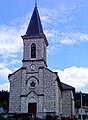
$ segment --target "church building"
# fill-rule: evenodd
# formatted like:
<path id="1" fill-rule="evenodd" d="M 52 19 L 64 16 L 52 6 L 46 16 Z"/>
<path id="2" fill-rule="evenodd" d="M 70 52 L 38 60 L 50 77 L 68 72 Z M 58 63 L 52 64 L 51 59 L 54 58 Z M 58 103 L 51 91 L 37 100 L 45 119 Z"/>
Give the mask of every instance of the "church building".
<path id="1" fill-rule="evenodd" d="M 48 69 L 46 58 L 47 54 L 46 56 L 48 43 L 46 36 L 44 33 L 41 22 L 38 10 L 37 5 L 35 5 L 33 13 L 27 29 L 26 34 L 22 36 L 23 42 L 23 58 L 22 63 L 23 61 L 22 67 L 20 68 L 16 71 L 8 76 L 10 84 L 10 90 L 9 109 L 9 113 L 31 113 L 35 115 L 35 116 L 42 117 L 46 114 L 53 114 L 65 116 L 69 116 L 74 115 L 74 100 L 75 88 L 61 82 L 60 80 L 57 72 L 53 72 L 52 70 Z"/>

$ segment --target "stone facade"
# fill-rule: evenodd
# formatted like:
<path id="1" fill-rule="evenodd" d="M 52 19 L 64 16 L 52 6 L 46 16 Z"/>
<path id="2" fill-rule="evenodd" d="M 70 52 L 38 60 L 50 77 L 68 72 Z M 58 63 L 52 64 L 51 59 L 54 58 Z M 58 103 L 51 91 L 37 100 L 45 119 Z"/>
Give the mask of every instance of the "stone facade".
<path id="1" fill-rule="evenodd" d="M 32 24 L 31 26 L 32 22 L 29 25 L 28 29 L 26 35 L 22 36 L 23 40 L 23 64 L 21 68 L 13 73 L 9 75 L 10 87 L 10 92 L 9 111 L 11 113 L 16 113 L 14 112 L 21 113 L 32 113 L 39 117 L 43 117 L 44 115 L 48 113 L 49 114 L 66 115 L 64 116 L 74 115 L 74 102 L 71 101 L 74 99 L 73 92 L 74 94 L 73 88 L 66 85 L 66 89 L 64 88 L 64 84 L 62 85 L 57 74 L 57 73 L 54 72 L 48 69 L 47 65 L 46 56 L 46 49 L 48 45 L 47 39 L 42 31 L 42 29 L 38 14 L 37 8 L 35 7 L 32 18 L 32 21 L 36 18 L 36 23 L 33 22 L 33 26 Z M 32 30 L 29 28 L 37 25 L 38 22 L 38 26 L 36 28 L 40 30 L 38 33 L 34 33 L 37 35 L 33 35 L 33 30 L 28 33 L 29 30 Z M 31 33 L 32 34 L 31 37 L 29 33 Z M 32 54 L 34 55 L 32 58 Z M 34 16 L 37 16 L 37 18 L 35 17 Z M 67 89 L 70 88 L 69 90 Z M 42 36 L 41 34 L 42 32 Z"/>
<path id="2" fill-rule="evenodd" d="M 62 114 L 63 116 L 74 115 L 74 99 L 73 94 L 71 90 L 66 90 L 62 92 Z M 68 108 L 69 108 L 69 109 L 68 110 Z"/>

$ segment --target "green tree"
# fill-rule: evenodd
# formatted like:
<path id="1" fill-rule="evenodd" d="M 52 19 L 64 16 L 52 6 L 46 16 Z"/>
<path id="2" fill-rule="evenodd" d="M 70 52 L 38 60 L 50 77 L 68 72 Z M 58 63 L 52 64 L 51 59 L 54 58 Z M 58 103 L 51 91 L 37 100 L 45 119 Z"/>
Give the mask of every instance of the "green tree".
<path id="1" fill-rule="evenodd" d="M 4 90 L 0 91 L 0 106 L 1 106 L 6 110 L 8 111 L 9 105 L 9 92 L 7 91 L 2 91 Z"/>
<path id="2" fill-rule="evenodd" d="M 8 110 L 9 104 L 7 101 L 4 101 L 2 104 L 3 108 L 6 110 Z"/>

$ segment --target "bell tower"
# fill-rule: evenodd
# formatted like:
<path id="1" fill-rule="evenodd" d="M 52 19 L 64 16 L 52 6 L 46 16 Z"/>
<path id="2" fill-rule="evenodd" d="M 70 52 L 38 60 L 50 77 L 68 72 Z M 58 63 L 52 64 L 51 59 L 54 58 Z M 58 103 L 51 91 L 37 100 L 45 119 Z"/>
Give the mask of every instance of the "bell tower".
<path id="1" fill-rule="evenodd" d="M 46 47 L 48 46 L 48 42 L 44 33 L 43 30 L 40 18 L 37 7 L 36 0 L 35 3 L 35 7 L 30 21 L 25 35 L 23 37 L 22 35 L 23 43 L 24 50 L 23 53 L 23 67 L 26 67 L 29 71 L 31 71 L 29 70 L 34 71 L 34 70 L 36 66 L 36 70 L 40 67 L 47 67 L 46 60 Z"/>

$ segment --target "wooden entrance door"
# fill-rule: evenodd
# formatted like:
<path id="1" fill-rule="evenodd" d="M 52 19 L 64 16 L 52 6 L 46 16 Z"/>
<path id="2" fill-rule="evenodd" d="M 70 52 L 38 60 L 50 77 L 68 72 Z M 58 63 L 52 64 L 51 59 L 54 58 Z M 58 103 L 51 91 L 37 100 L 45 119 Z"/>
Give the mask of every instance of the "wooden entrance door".
<path id="1" fill-rule="evenodd" d="M 34 114 L 35 117 L 36 115 L 36 110 L 37 104 L 35 103 L 29 103 L 28 106 L 28 113 Z"/>

